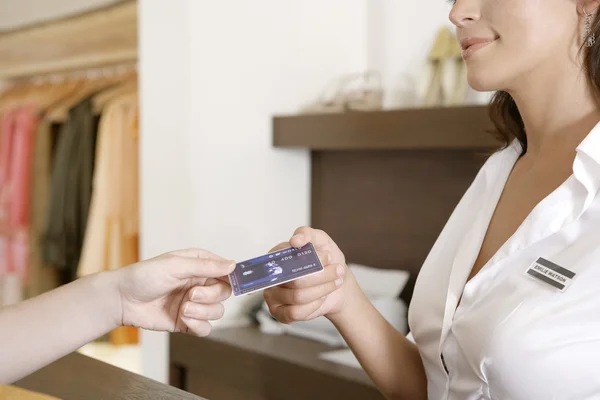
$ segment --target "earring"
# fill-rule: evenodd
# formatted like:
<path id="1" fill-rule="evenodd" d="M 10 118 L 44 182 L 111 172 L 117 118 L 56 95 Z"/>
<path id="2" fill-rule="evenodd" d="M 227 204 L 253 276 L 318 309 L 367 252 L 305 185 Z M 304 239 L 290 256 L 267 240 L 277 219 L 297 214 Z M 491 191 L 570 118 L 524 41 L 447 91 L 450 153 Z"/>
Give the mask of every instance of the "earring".
<path id="1" fill-rule="evenodd" d="M 585 29 L 584 37 L 585 45 L 586 47 L 590 48 L 594 46 L 596 41 L 595 34 L 596 33 L 592 33 L 592 26 L 594 15 L 590 13 L 588 13 L 584 8 L 583 10 L 585 15 L 584 19 Z"/>

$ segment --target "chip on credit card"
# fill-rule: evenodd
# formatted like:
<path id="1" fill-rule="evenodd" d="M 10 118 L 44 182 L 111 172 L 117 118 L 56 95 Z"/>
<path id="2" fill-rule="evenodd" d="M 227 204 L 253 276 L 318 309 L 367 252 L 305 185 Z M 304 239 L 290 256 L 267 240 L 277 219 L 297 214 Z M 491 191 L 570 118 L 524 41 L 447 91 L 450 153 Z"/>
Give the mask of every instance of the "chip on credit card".
<path id="1" fill-rule="evenodd" d="M 287 248 L 245 261 L 236 264 L 235 270 L 228 276 L 235 296 L 244 295 L 295 280 L 324 270 L 316 251 L 312 243 L 309 243 L 301 248 Z"/>

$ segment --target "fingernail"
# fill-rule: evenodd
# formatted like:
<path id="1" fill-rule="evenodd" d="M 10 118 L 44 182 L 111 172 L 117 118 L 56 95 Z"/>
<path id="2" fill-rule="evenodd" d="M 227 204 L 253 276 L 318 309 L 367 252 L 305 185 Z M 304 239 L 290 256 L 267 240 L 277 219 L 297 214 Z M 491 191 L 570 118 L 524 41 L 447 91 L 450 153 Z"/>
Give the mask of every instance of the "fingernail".
<path id="1" fill-rule="evenodd" d="M 338 286 L 338 287 L 342 285 L 343 281 L 343 279 L 341 278 L 337 279 L 335 282 L 336 286 Z"/>
<path id="2" fill-rule="evenodd" d="M 183 315 L 187 317 L 190 317 L 189 313 L 188 315 L 189 303 L 186 303 L 184 307 Z"/>
<path id="3" fill-rule="evenodd" d="M 191 298 L 192 301 L 197 301 L 198 299 L 199 294 L 197 293 L 199 292 L 198 289 L 194 289 L 192 293 Z M 187 308 L 187 303 L 186 306 Z"/>
<path id="4" fill-rule="evenodd" d="M 299 240 L 303 238 L 303 235 L 301 234 L 300 234 L 293 236 L 290 240 L 290 242 L 294 240 Z"/>
<path id="5" fill-rule="evenodd" d="M 343 277 L 345 272 L 345 270 L 343 266 L 341 265 L 339 265 L 336 270 L 337 274 L 339 277 Z"/>

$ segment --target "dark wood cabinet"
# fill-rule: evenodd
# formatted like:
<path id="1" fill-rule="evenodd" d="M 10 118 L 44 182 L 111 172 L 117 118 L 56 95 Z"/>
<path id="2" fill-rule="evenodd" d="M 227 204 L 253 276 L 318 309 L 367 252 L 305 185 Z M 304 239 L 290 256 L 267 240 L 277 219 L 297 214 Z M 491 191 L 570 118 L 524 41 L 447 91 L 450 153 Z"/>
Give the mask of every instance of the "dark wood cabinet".
<path id="1" fill-rule="evenodd" d="M 318 358 L 319 353 L 334 349 L 327 345 L 296 337 L 284 335 L 269 335 L 261 333 L 257 327 L 215 330 L 209 338 L 198 338 L 187 335 L 175 334 L 170 336 L 170 355 L 172 376 L 171 384 L 198 395 L 213 400 L 243 399 L 248 400 L 296 400 L 343 399 L 347 400 L 370 399 L 383 399 L 383 397 L 362 370 L 335 364 Z"/>

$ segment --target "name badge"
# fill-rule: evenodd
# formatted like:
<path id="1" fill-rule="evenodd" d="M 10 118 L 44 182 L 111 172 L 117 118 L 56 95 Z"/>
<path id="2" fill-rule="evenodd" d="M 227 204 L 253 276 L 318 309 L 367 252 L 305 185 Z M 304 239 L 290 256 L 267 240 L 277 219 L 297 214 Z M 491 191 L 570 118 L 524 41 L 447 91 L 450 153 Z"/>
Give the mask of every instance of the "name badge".
<path id="1" fill-rule="evenodd" d="M 541 257 L 531 265 L 526 272 L 530 276 L 538 280 L 550 285 L 563 292 L 571 285 L 572 281 L 576 274 L 575 273 L 545 259 Z"/>

